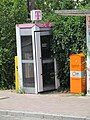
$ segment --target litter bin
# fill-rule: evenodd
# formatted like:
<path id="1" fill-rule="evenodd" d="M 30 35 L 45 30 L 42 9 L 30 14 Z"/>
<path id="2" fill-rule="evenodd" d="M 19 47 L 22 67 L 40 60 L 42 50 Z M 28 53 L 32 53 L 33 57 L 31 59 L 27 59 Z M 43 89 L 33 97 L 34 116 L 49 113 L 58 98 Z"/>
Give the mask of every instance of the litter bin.
<path id="1" fill-rule="evenodd" d="M 81 53 L 82 54 L 74 54 L 70 55 L 70 91 L 71 93 L 80 94 L 86 90 L 86 83 L 85 68 L 85 55 Z"/>

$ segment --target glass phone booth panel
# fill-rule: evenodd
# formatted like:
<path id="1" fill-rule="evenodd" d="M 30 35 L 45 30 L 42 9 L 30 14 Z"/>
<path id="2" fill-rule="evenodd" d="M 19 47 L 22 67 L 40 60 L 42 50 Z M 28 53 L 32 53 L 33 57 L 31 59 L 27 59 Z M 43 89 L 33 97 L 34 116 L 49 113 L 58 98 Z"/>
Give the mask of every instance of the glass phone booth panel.
<path id="1" fill-rule="evenodd" d="M 48 90 L 55 89 L 55 76 L 54 72 L 55 74 L 54 69 L 54 61 L 52 57 L 51 46 L 51 42 L 50 44 L 52 37 L 52 35 L 45 35 L 40 37 L 41 41 L 41 48 L 42 62 L 42 70 L 43 84 L 43 89 L 44 91 Z"/>
<path id="2" fill-rule="evenodd" d="M 22 65 L 23 79 L 23 87 L 35 87 L 34 74 L 34 69 L 33 56 L 32 41 L 32 36 L 21 36 L 21 47 L 22 61 Z"/>
<path id="3" fill-rule="evenodd" d="M 45 91 L 50 90 L 57 89 L 59 84 L 58 83 L 55 74 L 56 76 L 55 70 L 56 72 L 54 60 L 52 56 L 51 48 L 52 32 L 52 25 L 48 24 L 19 24 L 17 25 L 16 26 L 16 35 L 17 47 L 18 65 L 18 75 L 19 85 L 19 89 L 24 89 L 25 91 L 25 93 L 36 93 Z"/>

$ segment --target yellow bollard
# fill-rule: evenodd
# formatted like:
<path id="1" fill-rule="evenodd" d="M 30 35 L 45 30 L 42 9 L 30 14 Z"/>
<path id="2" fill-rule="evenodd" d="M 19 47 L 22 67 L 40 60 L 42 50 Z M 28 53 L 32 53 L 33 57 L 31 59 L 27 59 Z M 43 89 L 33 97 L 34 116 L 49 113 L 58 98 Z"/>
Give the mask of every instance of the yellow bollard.
<path id="1" fill-rule="evenodd" d="M 19 89 L 19 85 L 18 76 L 18 58 L 19 57 L 15 56 L 15 89 L 18 90 Z"/>

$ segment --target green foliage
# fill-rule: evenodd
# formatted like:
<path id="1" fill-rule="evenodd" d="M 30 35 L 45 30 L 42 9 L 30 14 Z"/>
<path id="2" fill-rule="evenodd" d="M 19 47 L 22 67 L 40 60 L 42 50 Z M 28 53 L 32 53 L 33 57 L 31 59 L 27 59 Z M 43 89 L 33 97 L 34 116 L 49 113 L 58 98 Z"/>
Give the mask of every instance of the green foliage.
<path id="1" fill-rule="evenodd" d="M 0 88 L 12 88 L 12 87 L 14 84 L 14 57 L 16 54 L 16 46 L 15 42 L 16 44 L 15 35 L 16 37 L 15 32 L 15 25 L 18 23 L 22 23 L 26 21 L 26 1 L 24 0 L 1 0 L 0 3 Z"/>
<path id="2" fill-rule="evenodd" d="M 72 1 L 74 0 L 42 0 L 44 1 L 40 0 L 36 0 L 35 3 L 36 9 L 40 9 L 44 12 L 50 12 L 55 10 L 66 9 L 73 9 L 75 6 L 75 2 Z"/>
<path id="3" fill-rule="evenodd" d="M 79 2 L 79 0 L 75 0 L 77 1 L 75 2 L 72 0 L 36 0 L 35 3 L 36 10 L 37 9 L 41 9 L 43 12 L 43 21 L 41 22 L 53 22 L 54 26 L 54 37 L 52 43 L 52 49 L 55 53 L 54 55 L 56 58 L 58 62 L 58 78 L 60 79 L 60 83 L 62 87 L 66 88 L 69 87 L 69 58 L 70 54 L 75 53 L 85 52 L 86 48 L 86 37 L 85 18 L 83 17 L 69 17 L 59 16 L 56 14 L 54 14 L 54 10 L 67 9 L 74 9 L 78 8 L 81 9 L 89 7 L 90 3 L 88 0 L 84 0 L 83 2 Z M 14 87 L 14 57 L 16 54 L 16 44 L 15 31 L 15 25 L 19 23 L 25 23 L 27 19 L 27 8 L 26 4 L 27 4 L 26 0 L 0 0 L 0 88 L 12 88 L 13 85 Z"/>
<path id="4" fill-rule="evenodd" d="M 70 67 L 69 63 L 70 65 L 69 59 L 70 55 L 76 53 L 74 54 L 79 53 L 81 52 L 86 53 L 86 31 L 85 18 L 83 17 L 60 17 L 58 18 L 60 22 L 55 23 L 54 31 L 54 35 L 55 35 L 53 40 L 53 44 L 52 47 L 55 52 L 55 56 L 58 62 L 58 76 L 60 80 L 61 84 L 62 87 L 67 88 L 69 87 L 70 74 L 70 70 L 69 65 Z"/>
<path id="5" fill-rule="evenodd" d="M 86 2 L 86 4 L 84 3 L 79 6 L 80 9 L 90 9 L 90 1 Z"/>

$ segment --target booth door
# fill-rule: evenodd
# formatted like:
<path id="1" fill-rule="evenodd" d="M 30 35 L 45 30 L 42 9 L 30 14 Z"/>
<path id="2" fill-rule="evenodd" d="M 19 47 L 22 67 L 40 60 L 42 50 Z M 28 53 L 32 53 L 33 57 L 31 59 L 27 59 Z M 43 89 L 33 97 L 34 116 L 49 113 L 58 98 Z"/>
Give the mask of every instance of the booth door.
<path id="1" fill-rule="evenodd" d="M 32 36 L 21 36 L 21 47 L 22 61 L 22 65 L 23 79 L 23 86 L 25 90 L 26 93 L 34 93 L 35 92 L 35 88 L 34 73 L 34 68 L 33 55 L 32 40 Z"/>
<path id="2" fill-rule="evenodd" d="M 43 89 L 44 91 L 49 90 L 55 89 L 55 79 L 54 64 L 54 60 L 52 56 L 51 48 L 51 44 L 49 43 L 51 43 L 52 35 L 42 35 L 44 36 L 40 36 L 41 46 L 41 54 L 42 58 L 41 56 L 42 64 L 42 71 L 43 85 Z"/>
<path id="3" fill-rule="evenodd" d="M 37 45 L 38 50 L 36 51 L 41 53 L 37 55 L 40 57 L 38 57 L 41 62 L 39 62 L 38 71 L 40 71 L 39 74 L 41 76 L 42 80 L 39 79 L 39 83 L 38 88 L 39 86 L 42 90 L 40 91 L 45 91 L 55 89 L 55 79 L 54 64 L 54 60 L 52 56 L 51 47 L 50 49 L 51 45 L 50 42 L 51 44 L 52 35 L 48 32 L 52 32 L 50 31 L 38 31 L 36 32 L 35 30 L 35 36 L 37 37 L 35 37 Z"/>

